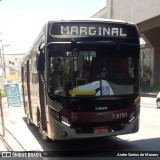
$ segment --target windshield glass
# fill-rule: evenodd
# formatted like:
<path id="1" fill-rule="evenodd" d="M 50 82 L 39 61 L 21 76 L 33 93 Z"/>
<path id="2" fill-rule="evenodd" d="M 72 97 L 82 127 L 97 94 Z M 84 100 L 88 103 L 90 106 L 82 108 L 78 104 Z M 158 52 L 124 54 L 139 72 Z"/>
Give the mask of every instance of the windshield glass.
<path id="1" fill-rule="evenodd" d="M 55 44 L 49 48 L 49 63 L 48 86 L 48 90 L 51 95 L 64 96 L 99 96 L 122 95 L 131 94 L 137 92 L 139 89 L 138 81 L 139 79 L 139 51 L 138 47 L 132 46 L 124 46 L 126 45 L 116 47 L 112 45 L 79 44 L 74 48 L 69 44 Z"/>

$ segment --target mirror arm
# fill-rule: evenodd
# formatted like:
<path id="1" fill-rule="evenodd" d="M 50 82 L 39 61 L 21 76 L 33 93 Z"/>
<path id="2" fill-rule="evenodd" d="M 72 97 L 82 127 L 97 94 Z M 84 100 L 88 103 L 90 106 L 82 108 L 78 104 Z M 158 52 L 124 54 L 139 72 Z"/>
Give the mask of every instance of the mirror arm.
<path id="1" fill-rule="evenodd" d="M 40 72 L 40 76 L 43 83 L 45 82 L 45 80 L 44 76 L 42 72 Z"/>

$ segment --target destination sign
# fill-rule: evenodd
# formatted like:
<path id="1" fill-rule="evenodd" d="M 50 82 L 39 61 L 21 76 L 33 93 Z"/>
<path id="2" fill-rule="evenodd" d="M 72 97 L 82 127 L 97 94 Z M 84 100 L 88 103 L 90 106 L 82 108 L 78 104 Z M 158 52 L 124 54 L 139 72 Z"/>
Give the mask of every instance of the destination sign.
<path id="1" fill-rule="evenodd" d="M 61 35 L 77 35 L 92 36 L 119 36 L 126 37 L 126 33 L 124 29 L 123 28 L 113 27 L 97 27 L 91 26 L 93 27 L 77 26 L 61 26 L 60 31 Z"/>
<path id="2" fill-rule="evenodd" d="M 117 24 L 99 23 L 88 23 L 90 22 L 84 23 L 84 22 L 82 23 L 53 23 L 52 26 L 51 24 L 50 35 L 55 36 L 59 35 L 70 36 L 93 36 L 110 37 L 127 37 L 128 33 L 127 32 L 127 27 L 126 27 L 123 25 Z"/>

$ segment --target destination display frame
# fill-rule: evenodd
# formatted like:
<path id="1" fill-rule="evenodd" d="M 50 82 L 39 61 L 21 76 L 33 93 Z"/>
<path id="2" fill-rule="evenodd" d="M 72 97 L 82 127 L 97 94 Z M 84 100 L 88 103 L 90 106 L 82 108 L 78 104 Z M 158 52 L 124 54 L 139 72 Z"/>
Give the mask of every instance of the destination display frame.
<path id="1" fill-rule="evenodd" d="M 114 23 L 98 22 L 70 22 L 66 23 L 62 22 L 53 22 L 50 27 L 50 28 L 49 32 L 50 36 L 55 37 L 59 36 L 60 37 L 68 36 L 69 37 L 77 37 L 75 36 L 84 37 L 123 37 L 121 38 L 130 37 L 138 37 L 137 32 L 134 25 L 133 26 L 125 24 L 118 23 Z"/>

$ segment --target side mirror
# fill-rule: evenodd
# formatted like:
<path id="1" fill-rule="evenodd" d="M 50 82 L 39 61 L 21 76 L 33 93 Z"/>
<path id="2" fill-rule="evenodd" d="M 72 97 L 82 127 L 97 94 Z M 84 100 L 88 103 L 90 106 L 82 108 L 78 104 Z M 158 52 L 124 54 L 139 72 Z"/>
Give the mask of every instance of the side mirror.
<path id="1" fill-rule="evenodd" d="M 42 43 L 38 46 L 36 58 L 37 71 L 44 71 L 45 67 L 45 43 L 44 42 Z"/>
<path id="2" fill-rule="evenodd" d="M 40 51 L 44 50 L 45 46 L 45 43 L 43 41 L 38 47 L 38 51 Z"/>

